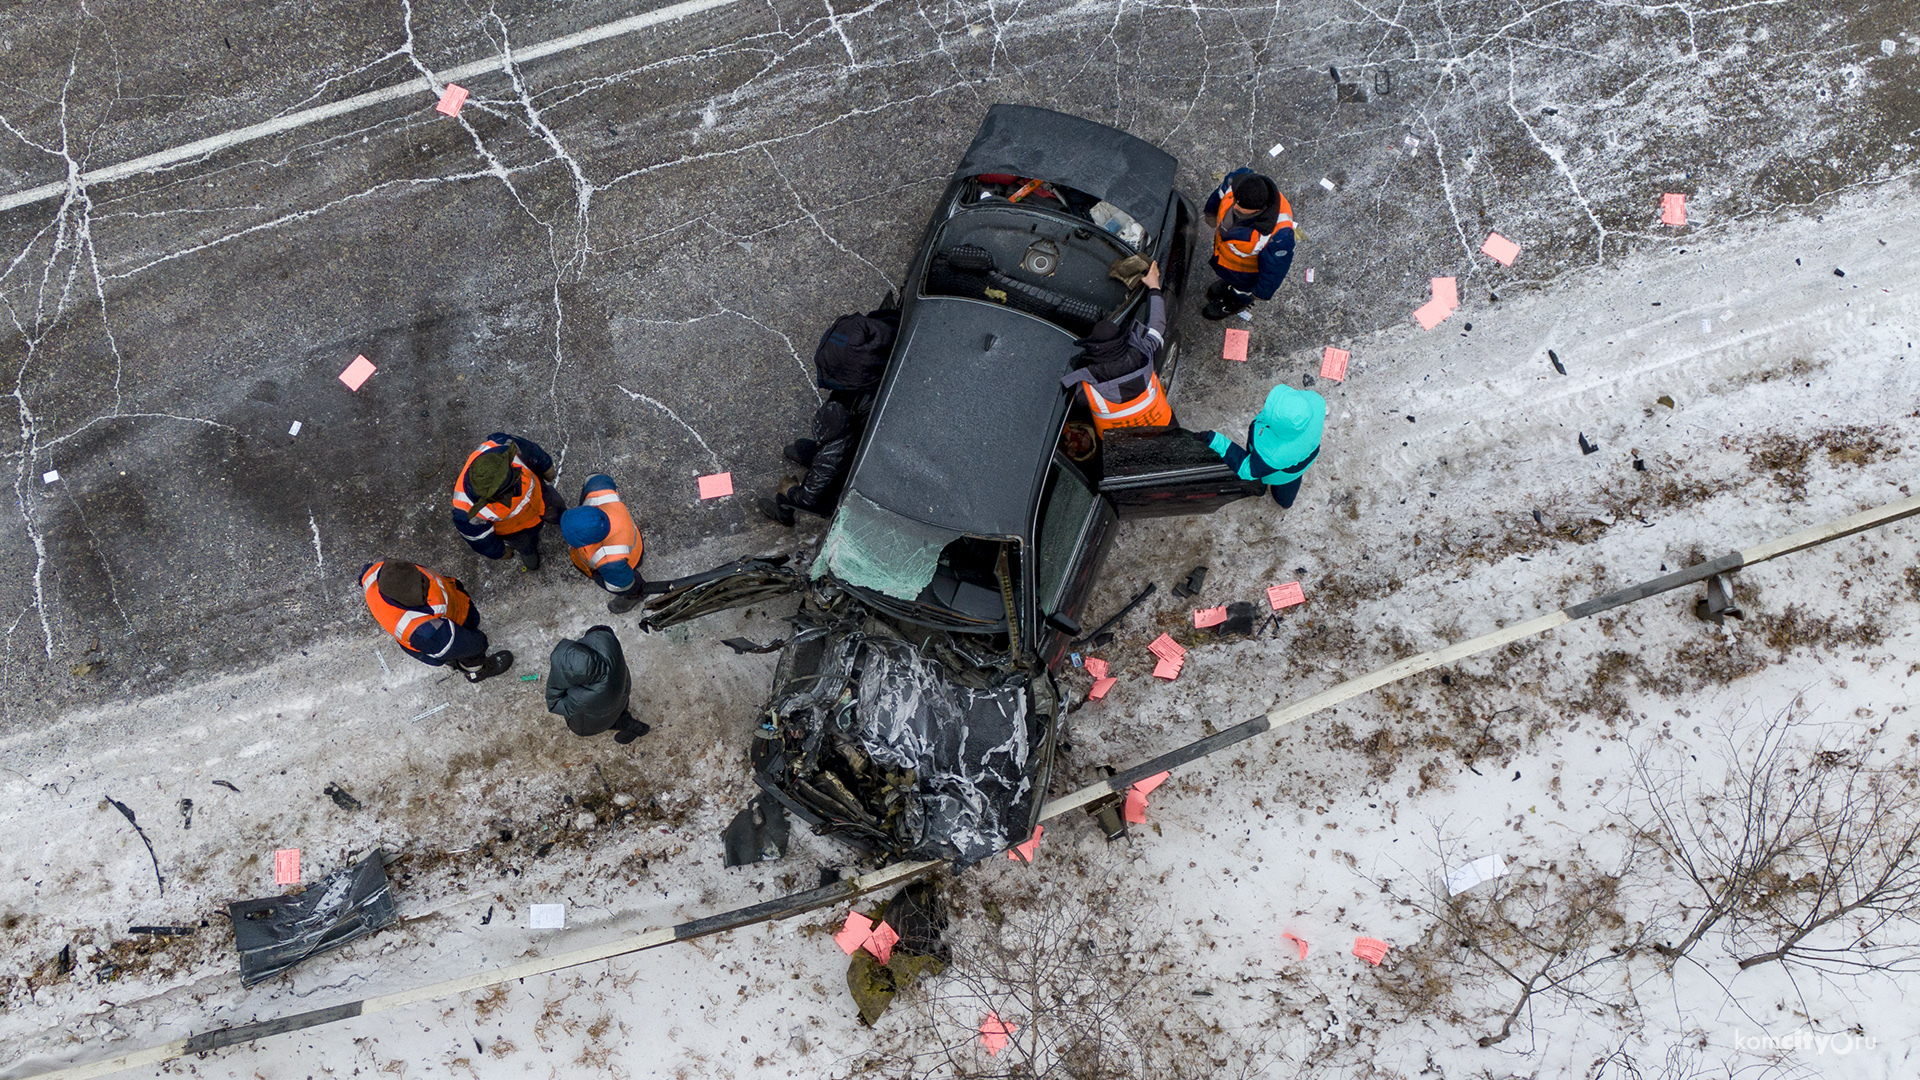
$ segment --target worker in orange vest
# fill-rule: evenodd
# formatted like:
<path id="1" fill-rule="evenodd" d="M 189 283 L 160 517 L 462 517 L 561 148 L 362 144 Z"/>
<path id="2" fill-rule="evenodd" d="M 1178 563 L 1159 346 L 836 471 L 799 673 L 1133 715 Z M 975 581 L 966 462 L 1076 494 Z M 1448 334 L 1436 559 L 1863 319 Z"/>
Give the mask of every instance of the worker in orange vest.
<path id="1" fill-rule="evenodd" d="M 513 662 L 512 652 L 504 650 L 487 655 L 488 636 L 479 629 L 479 614 L 460 582 L 408 562 L 389 559 L 367 565 L 360 574 L 365 601 L 372 616 L 410 655 L 431 666 L 451 665 L 463 673 L 469 682 L 478 682 L 509 670 Z"/>
<path id="2" fill-rule="evenodd" d="M 1256 300 L 1270 300 L 1289 271 L 1295 247 L 1295 230 L 1290 205 L 1271 179 L 1244 167 L 1228 174 L 1206 203 L 1205 215 L 1214 222 L 1214 246 L 1210 264 L 1220 280 L 1208 289 L 1209 302 L 1202 310 L 1203 317 L 1215 322 L 1246 309 Z"/>
<path id="3" fill-rule="evenodd" d="M 634 608 L 643 598 L 643 580 L 637 571 L 643 557 L 643 542 L 639 531 L 613 480 L 605 474 L 594 474 L 583 485 L 579 506 L 566 510 L 560 518 L 560 529 L 574 566 L 613 596 L 607 610 L 618 615 Z"/>
<path id="4" fill-rule="evenodd" d="M 452 498 L 454 524 L 476 554 L 493 561 L 504 557 L 508 548 L 514 549 L 525 571 L 537 570 L 541 564 L 538 545 L 541 524 L 558 522 L 566 506 L 550 483 L 555 471 L 552 459 L 538 444 L 521 437 L 495 432 L 469 456 L 455 482 Z"/>
<path id="5" fill-rule="evenodd" d="M 1083 351 L 1076 360 L 1077 369 L 1060 381 L 1070 392 L 1077 384 L 1084 392 L 1096 432 L 1103 435 L 1114 428 L 1175 425 L 1174 414 L 1155 369 L 1155 358 L 1163 350 L 1166 320 L 1158 263 L 1151 263 L 1141 282 L 1148 288 L 1147 321 L 1121 325 L 1107 319 L 1097 323 L 1089 337 L 1076 341 Z"/>

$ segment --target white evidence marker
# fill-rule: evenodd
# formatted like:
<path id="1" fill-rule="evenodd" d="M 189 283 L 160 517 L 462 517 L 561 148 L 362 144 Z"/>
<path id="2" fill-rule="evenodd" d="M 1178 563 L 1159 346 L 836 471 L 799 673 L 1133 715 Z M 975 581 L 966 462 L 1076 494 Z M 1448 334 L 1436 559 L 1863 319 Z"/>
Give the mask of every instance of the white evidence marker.
<path id="1" fill-rule="evenodd" d="M 564 928 L 565 918 L 565 906 L 561 904 L 534 904 L 529 906 L 529 928 L 540 929 L 553 929 Z"/>
<path id="2" fill-rule="evenodd" d="M 1267 152 L 1270 157 L 1276 157 L 1283 152 L 1284 148 L 1282 144 L 1276 143 Z"/>
<path id="3" fill-rule="evenodd" d="M 302 426 L 302 422 L 298 421 L 294 421 L 291 426 L 288 432 L 289 436 L 297 436 L 301 430 Z"/>
<path id="4" fill-rule="evenodd" d="M 1314 280 L 1314 276 L 1315 272 L 1313 268 L 1305 268 L 1305 282 L 1311 284 Z"/>
<path id="5" fill-rule="evenodd" d="M 1713 328 L 1712 320 L 1710 319 L 1703 319 L 1701 323 L 1701 329 L 1703 333 L 1711 333 Z"/>
<path id="6" fill-rule="evenodd" d="M 1252 313 L 1246 309 L 1236 313 L 1240 319 L 1247 322 L 1251 322 L 1253 318 Z"/>
<path id="7" fill-rule="evenodd" d="M 1335 183 L 1329 178 L 1323 178 L 1319 183 L 1324 189 L 1331 192 L 1336 189 Z"/>
<path id="8" fill-rule="evenodd" d="M 45 472 L 42 477 L 44 484 L 51 484 L 61 479 L 58 469 Z"/>

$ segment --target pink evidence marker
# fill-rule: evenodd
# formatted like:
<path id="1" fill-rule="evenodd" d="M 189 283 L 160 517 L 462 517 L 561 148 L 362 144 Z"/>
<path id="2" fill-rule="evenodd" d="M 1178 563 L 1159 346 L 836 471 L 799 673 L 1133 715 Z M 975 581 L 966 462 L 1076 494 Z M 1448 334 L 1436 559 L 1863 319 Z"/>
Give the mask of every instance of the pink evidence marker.
<path id="1" fill-rule="evenodd" d="M 1107 677 L 1109 669 L 1107 662 L 1099 658 L 1089 656 L 1084 659 L 1084 670 L 1093 678 L 1097 680 Z"/>
<path id="2" fill-rule="evenodd" d="M 890 925 L 883 921 L 874 925 L 872 932 L 865 942 L 864 947 L 883 966 L 889 962 L 892 947 L 899 942 L 899 935 Z"/>
<path id="3" fill-rule="evenodd" d="M 378 368 L 363 355 L 358 355 L 338 377 L 349 390 L 357 391 Z"/>
<path id="4" fill-rule="evenodd" d="M 1381 940 L 1365 937 L 1356 937 L 1353 947 L 1353 954 L 1376 966 L 1380 964 L 1391 946 Z"/>
<path id="5" fill-rule="evenodd" d="M 448 116 L 457 116 L 469 95 L 469 91 L 459 85 L 450 83 L 446 86 L 435 107 L 436 111 Z"/>
<path id="6" fill-rule="evenodd" d="M 1687 222 L 1685 205 L 1686 195 L 1677 193 L 1664 193 L 1661 202 L 1661 224 L 1671 226 L 1684 226 Z"/>
<path id="7" fill-rule="evenodd" d="M 1223 623 L 1229 619 L 1225 605 L 1206 609 L 1196 609 L 1193 613 L 1193 623 L 1196 628 L 1205 628 Z"/>
<path id="8" fill-rule="evenodd" d="M 1147 796 L 1156 788 L 1167 780 L 1170 774 L 1165 771 L 1137 782 L 1130 786 L 1127 792 L 1123 809 L 1123 817 L 1128 822 L 1136 824 L 1144 824 L 1147 804 Z"/>
<path id="9" fill-rule="evenodd" d="M 1521 246 L 1496 232 L 1491 232 L 1480 251 L 1504 266 L 1510 266 L 1521 250 Z"/>
<path id="10" fill-rule="evenodd" d="M 1163 633 L 1147 646 L 1149 651 L 1164 660 L 1178 663 L 1183 661 L 1186 650 L 1176 642 L 1167 634 Z"/>
<path id="11" fill-rule="evenodd" d="M 1279 610 L 1291 606 L 1304 603 L 1304 592 L 1300 582 L 1293 582 L 1267 588 L 1267 597 L 1273 610 Z"/>
<path id="12" fill-rule="evenodd" d="M 1104 676 L 1095 677 L 1089 693 L 1089 700 L 1102 700 L 1117 682 L 1117 678 Z"/>
<path id="13" fill-rule="evenodd" d="M 1308 956 L 1309 946 L 1305 940 L 1288 931 L 1282 933 L 1281 938 L 1293 942 L 1297 947 L 1299 959 L 1303 960 Z"/>
<path id="14" fill-rule="evenodd" d="M 1154 677 L 1171 681 L 1176 680 L 1183 666 L 1183 661 L 1177 659 L 1161 658 L 1152 673 Z"/>
<path id="15" fill-rule="evenodd" d="M 280 849 L 275 851 L 273 862 L 275 885 L 287 885 L 298 884 L 301 879 L 300 860 L 301 854 L 300 849 Z"/>
<path id="16" fill-rule="evenodd" d="M 705 500 L 728 496 L 734 494 L 734 489 L 730 471 L 698 477 L 699 499 Z"/>
<path id="17" fill-rule="evenodd" d="M 1432 301 L 1444 304 L 1450 310 L 1459 307 L 1456 278 L 1450 277 L 1433 277 L 1430 284 Z"/>
<path id="18" fill-rule="evenodd" d="M 1309 267 L 1305 269 L 1304 274 L 1305 283 L 1310 284 L 1314 282 L 1315 273 L 1314 268 Z"/>
<path id="19" fill-rule="evenodd" d="M 982 1021 L 980 1028 L 980 1039 L 990 1056 L 994 1056 L 1008 1045 L 1009 1038 L 1016 1032 L 1017 1027 L 999 1018 L 995 1012 L 990 1011 Z"/>
<path id="20" fill-rule="evenodd" d="M 1248 330 L 1228 328 L 1225 332 L 1222 358 L 1229 360 L 1245 362 L 1247 358 L 1250 335 Z"/>
<path id="21" fill-rule="evenodd" d="M 1437 300 L 1432 300 L 1414 311 L 1413 316 L 1419 324 L 1423 330 L 1430 330 L 1446 319 L 1451 313 L 1452 309 Z"/>
<path id="22" fill-rule="evenodd" d="M 1044 831 L 1044 826 L 1036 825 L 1033 835 L 1025 842 L 1012 848 L 1008 853 L 1008 858 L 1013 861 L 1022 861 L 1032 863 L 1037 845 Z"/>
<path id="23" fill-rule="evenodd" d="M 857 912 L 850 911 L 842 930 L 834 934 L 834 941 L 846 954 L 850 955 L 866 944 L 873 931 L 873 921 Z"/>
<path id="24" fill-rule="evenodd" d="M 1329 346 L 1323 351 L 1323 363 L 1319 373 L 1321 377 L 1336 381 L 1344 381 L 1348 363 L 1350 359 L 1350 352 Z"/>

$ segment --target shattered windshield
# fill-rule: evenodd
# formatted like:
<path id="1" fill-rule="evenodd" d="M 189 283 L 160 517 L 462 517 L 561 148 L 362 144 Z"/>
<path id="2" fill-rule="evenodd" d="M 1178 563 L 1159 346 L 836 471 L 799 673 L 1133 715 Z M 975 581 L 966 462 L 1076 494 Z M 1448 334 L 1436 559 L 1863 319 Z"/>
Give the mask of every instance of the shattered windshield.
<path id="1" fill-rule="evenodd" d="M 904 601 L 914 601 L 934 578 L 943 548 L 963 534 L 930 525 L 899 515 L 849 490 L 823 543 L 812 573 L 816 580 L 827 573 L 844 582 Z"/>

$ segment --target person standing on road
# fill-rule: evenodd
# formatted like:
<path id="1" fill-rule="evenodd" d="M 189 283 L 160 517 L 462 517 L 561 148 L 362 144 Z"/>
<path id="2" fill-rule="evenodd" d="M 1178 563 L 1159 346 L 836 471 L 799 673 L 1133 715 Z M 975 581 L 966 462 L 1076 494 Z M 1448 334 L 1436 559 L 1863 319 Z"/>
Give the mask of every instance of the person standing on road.
<path id="1" fill-rule="evenodd" d="M 1320 394 L 1279 385 L 1270 392 L 1261 411 L 1249 425 L 1247 447 L 1242 447 L 1226 436 L 1212 431 L 1197 431 L 1188 433 L 1220 455 L 1241 479 L 1262 481 L 1281 508 L 1292 507 L 1305 473 L 1319 455 L 1327 406 Z"/>
<path id="2" fill-rule="evenodd" d="M 472 683 L 506 672 L 512 665 L 513 653 L 504 650 L 487 655 L 488 636 L 479 629 L 479 613 L 460 582 L 408 562 L 387 559 L 364 566 L 360 578 L 367 606 L 375 619 L 412 656 L 430 666 L 452 665 Z"/>
<path id="3" fill-rule="evenodd" d="M 1096 324 L 1088 337 L 1075 342 L 1082 350 L 1076 361 L 1078 369 L 1060 380 L 1069 391 L 1078 384 L 1084 390 L 1095 431 L 1102 436 L 1114 428 L 1174 425 L 1175 417 L 1155 369 L 1155 358 L 1163 347 L 1166 319 L 1158 263 L 1153 262 L 1141 280 L 1148 290 L 1148 321 L 1123 325 L 1105 319 Z"/>
<path id="4" fill-rule="evenodd" d="M 538 444 L 521 437 L 495 432 L 470 455 L 455 482 L 452 497 L 454 524 L 476 554 L 491 560 L 501 559 L 511 547 L 526 571 L 537 570 L 541 564 L 538 545 L 541 524 L 558 522 L 566 506 L 550 483 L 555 470 L 553 460 Z"/>
<path id="5" fill-rule="evenodd" d="M 639 531 L 613 480 L 605 474 L 594 474 L 583 486 L 579 505 L 563 512 L 559 526 L 573 564 L 605 591 L 614 594 L 607 604 L 609 613 L 626 613 L 643 600 L 643 581 L 637 570 L 643 558 L 643 542 Z"/>
<path id="6" fill-rule="evenodd" d="M 594 625 L 579 640 L 563 639 L 552 650 L 545 696 L 548 710 L 564 718 L 571 732 L 584 738 L 614 730 L 616 743 L 627 744 L 648 733 L 651 726 L 635 720 L 629 709 L 631 679 L 618 638 L 609 626 Z"/>
<path id="7" fill-rule="evenodd" d="M 1213 253 L 1210 264 L 1220 280 L 1208 289 L 1209 303 L 1202 310 L 1203 317 L 1215 322 L 1246 309 L 1257 299 L 1270 300 L 1289 271 L 1296 241 L 1290 205 L 1271 179 L 1244 167 L 1228 174 L 1207 201 L 1204 212 L 1215 224 Z"/>

